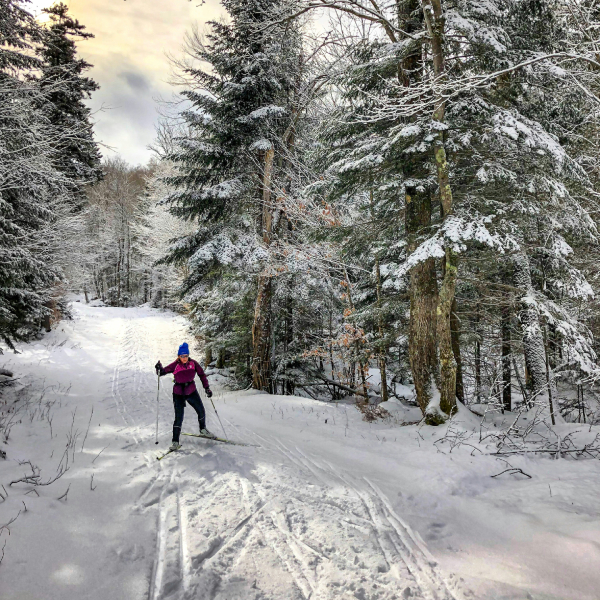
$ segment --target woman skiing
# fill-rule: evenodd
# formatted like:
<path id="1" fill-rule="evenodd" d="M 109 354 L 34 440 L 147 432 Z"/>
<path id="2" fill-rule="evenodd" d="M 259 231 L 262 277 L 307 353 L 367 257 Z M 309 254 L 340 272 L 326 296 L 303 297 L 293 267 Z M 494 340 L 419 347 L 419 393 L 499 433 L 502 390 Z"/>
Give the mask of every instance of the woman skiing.
<path id="1" fill-rule="evenodd" d="M 154 366 L 160 377 L 172 373 L 174 377 L 173 399 L 175 412 L 172 443 L 170 450 L 178 450 L 181 446 L 179 442 L 186 402 L 190 404 L 197 413 L 201 435 L 212 439 L 216 437 L 210 432 L 206 428 L 204 407 L 194 382 L 194 378 L 197 373 L 209 399 L 212 395 L 207 378 L 200 364 L 189 357 L 189 348 L 186 342 L 179 347 L 177 360 L 163 368 L 160 361 Z"/>

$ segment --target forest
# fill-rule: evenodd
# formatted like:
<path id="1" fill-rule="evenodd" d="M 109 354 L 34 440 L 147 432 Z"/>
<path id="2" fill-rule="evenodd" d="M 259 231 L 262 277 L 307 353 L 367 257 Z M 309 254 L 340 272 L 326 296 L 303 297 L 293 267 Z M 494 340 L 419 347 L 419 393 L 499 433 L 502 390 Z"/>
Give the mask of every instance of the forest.
<path id="1" fill-rule="evenodd" d="M 332 401 L 355 397 L 372 419 L 385 414 L 385 402 L 392 398 L 418 406 L 425 422 L 436 426 L 451 418 L 460 402 L 476 411 L 525 411 L 539 405 L 551 421 L 598 423 L 599 258 L 600 138 L 600 5 L 591 0 L 222 0 L 227 17 L 190 31 L 173 64 L 177 101 L 164 108 L 151 163 L 137 167 L 100 150 L 87 100 L 98 88 L 76 46 L 93 35 L 60 3 L 47 10 L 44 23 L 33 17 L 25 0 L 0 0 L 0 336 L 7 352 L 69 318 L 69 294 L 81 293 L 90 304 L 120 307 L 148 305 L 186 314 L 205 363 L 223 371 L 232 387 Z"/>

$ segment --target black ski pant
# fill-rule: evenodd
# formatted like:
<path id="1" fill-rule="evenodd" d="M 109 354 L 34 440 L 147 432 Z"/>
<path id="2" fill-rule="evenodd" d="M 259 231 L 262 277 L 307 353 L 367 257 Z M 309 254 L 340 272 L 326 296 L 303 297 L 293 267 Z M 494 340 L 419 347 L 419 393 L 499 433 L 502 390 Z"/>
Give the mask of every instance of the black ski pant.
<path id="1" fill-rule="evenodd" d="M 205 429 L 206 428 L 205 419 L 205 410 L 197 389 L 192 394 L 187 396 L 175 394 L 173 394 L 173 398 L 175 414 L 175 418 L 173 426 L 173 436 L 172 441 L 178 443 L 180 436 L 186 402 L 196 411 L 198 418 L 200 430 Z"/>

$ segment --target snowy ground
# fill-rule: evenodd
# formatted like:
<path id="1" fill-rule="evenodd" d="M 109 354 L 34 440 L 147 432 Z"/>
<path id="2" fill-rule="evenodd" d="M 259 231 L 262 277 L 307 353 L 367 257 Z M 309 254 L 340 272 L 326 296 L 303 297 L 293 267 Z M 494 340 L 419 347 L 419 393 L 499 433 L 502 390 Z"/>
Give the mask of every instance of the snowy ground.
<path id="1" fill-rule="evenodd" d="M 600 524 L 599 517 L 600 462 L 518 457 L 510 461 L 533 477 L 492 476 L 506 467 L 493 456 L 471 456 L 471 446 L 440 453 L 432 443 L 443 435 L 444 429 L 399 425 L 400 420 L 414 420 L 415 414 L 396 405 L 393 419 L 368 425 L 354 407 L 323 404 L 307 399 L 219 391 L 215 399 L 229 437 L 253 445 L 235 446 L 186 437 L 182 451 L 159 462 L 154 457 L 169 444 L 172 418 L 169 383 L 162 379 L 160 411 L 160 447 L 154 444 L 156 381 L 152 368 L 158 358 L 166 363 L 186 336 L 184 319 L 146 308 L 116 309 L 75 304 L 75 321 L 64 323 L 41 341 L 22 347 L 22 354 L 0 356 L 0 365 L 21 376 L 17 389 L 5 395 L 0 410 L 4 422 L 13 421 L 8 444 L 0 443 L 9 456 L 0 462 L 0 510 L 0 527 L 17 517 L 0 535 L 0 556 L 5 545 L 0 571 L 0 596 L 3 600 L 100 599 L 322 600 L 331 598 L 368 600 L 417 599 L 550 599 L 597 600 L 600 596 Z M 39 473 L 38 483 L 48 483 L 63 467 L 69 470 L 47 486 L 10 482 Z M 196 423 L 188 407 L 184 429 L 193 433 Z M 208 408 L 210 429 L 220 433 L 212 408 Z"/>

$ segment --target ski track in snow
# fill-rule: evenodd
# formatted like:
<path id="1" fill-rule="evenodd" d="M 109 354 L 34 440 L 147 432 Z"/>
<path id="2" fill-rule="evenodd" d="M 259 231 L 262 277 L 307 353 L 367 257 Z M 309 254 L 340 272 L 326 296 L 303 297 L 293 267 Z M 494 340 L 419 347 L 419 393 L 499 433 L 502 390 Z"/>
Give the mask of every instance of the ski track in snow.
<path id="1" fill-rule="evenodd" d="M 413 532 L 395 512 L 391 503 L 375 483 L 332 466 L 324 457 L 314 457 L 309 450 L 274 436 L 264 437 L 229 419 L 222 417 L 231 438 L 258 443 L 258 447 L 233 446 L 191 438 L 185 442 L 183 450 L 157 462 L 156 457 L 170 439 L 172 412 L 170 377 L 161 378 L 160 403 L 160 446 L 154 445 L 156 382 L 153 366 L 158 357 L 167 362 L 185 335 L 185 322 L 167 313 L 146 311 L 137 317 L 122 309 L 111 317 L 109 354 L 115 358 L 104 398 L 121 424 L 118 431 L 124 440 L 123 451 L 134 454 L 144 465 L 142 472 L 137 469 L 130 477 L 144 481 L 132 511 L 156 522 L 155 549 L 146 549 L 148 577 L 147 600 L 189 599 L 220 600 L 327 600 L 333 598 L 367 600 L 462 600 L 470 597 L 470 592 L 461 591 L 455 578 L 444 575 L 417 532 Z M 197 423 L 192 409 L 188 408 L 183 426 L 188 430 Z M 217 426 L 211 404 L 204 401 L 211 427 Z M 217 402 L 227 397 L 215 386 Z M 78 323 L 84 327 L 85 316 Z"/>
<path id="2" fill-rule="evenodd" d="M 203 597 L 207 600 L 289 598 L 324 600 L 328 598 L 462 600 L 456 581 L 445 578 L 422 541 L 395 514 L 388 499 L 370 480 L 359 481 L 297 447 L 292 449 L 274 436 L 271 440 L 250 432 L 276 464 L 283 457 L 288 468 L 273 468 L 273 464 L 251 467 L 247 477 L 239 473 L 212 471 L 208 479 L 195 471 L 192 478 L 179 464 L 189 455 L 187 450 L 156 463 L 154 450 L 144 452 L 145 462 L 158 472 L 137 503 L 147 511 L 149 495 L 158 496 L 157 537 L 148 600 Z M 149 331 L 145 319 L 125 319 L 112 382 L 112 398 L 133 442 L 130 449 L 152 439 L 150 430 L 155 407 L 149 399 L 153 391 L 150 368 L 155 356 L 165 356 L 165 340 L 158 346 L 156 332 Z M 250 456 L 252 452 L 216 444 L 203 449 L 202 442 L 195 446 L 200 452 Z M 245 434 L 231 421 L 225 420 L 229 431 L 242 440 Z M 172 419 L 161 397 L 162 422 Z M 183 331 L 175 329 L 171 345 L 175 348 Z M 187 409 L 187 423 L 196 421 Z M 162 378 L 163 390 L 169 386 L 168 378 Z"/>

